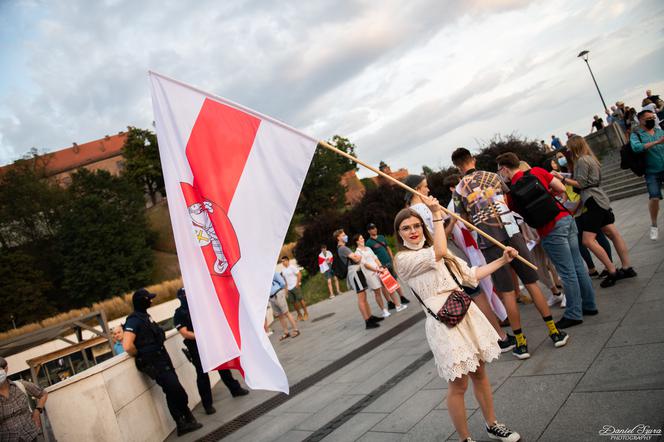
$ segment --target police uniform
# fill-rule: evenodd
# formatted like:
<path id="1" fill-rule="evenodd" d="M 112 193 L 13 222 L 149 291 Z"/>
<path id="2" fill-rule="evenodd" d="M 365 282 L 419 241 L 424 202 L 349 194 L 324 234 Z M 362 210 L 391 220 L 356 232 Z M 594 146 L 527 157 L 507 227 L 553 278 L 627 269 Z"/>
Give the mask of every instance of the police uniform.
<path id="1" fill-rule="evenodd" d="M 134 343 L 137 351 L 135 361 L 137 369 L 153 379 L 162 389 L 165 394 L 169 411 L 178 426 L 178 435 L 200 428 L 202 425 L 197 423 L 188 406 L 188 395 L 180 383 L 171 360 L 164 346 L 165 334 L 162 328 L 152 320 L 147 311 L 150 301 L 155 295 L 144 289 L 140 289 L 133 295 L 134 311 L 127 317 L 124 327 L 125 331 L 136 335 Z"/>
<path id="2" fill-rule="evenodd" d="M 195 339 L 184 339 L 184 343 L 191 357 L 191 362 L 195 367 L 197 375 L 197 385 L 202 404 L 208 414 L 214 413 L 210 379 L 208 374 L 203 370 L 199 352 L 196 343 Z M 194 332 L 193 324 L 191 318 L 184 289 L 182 287 L 178 292 L 178 298 L 183 304 L 175 310 L 173 319 L 175 328 L 179 330 L 185 326 L 189 332 Z M 233 376 L 229 369 L 220 369 L 218 372 L 223 382 L 234 397 L 249 394 Z"/>

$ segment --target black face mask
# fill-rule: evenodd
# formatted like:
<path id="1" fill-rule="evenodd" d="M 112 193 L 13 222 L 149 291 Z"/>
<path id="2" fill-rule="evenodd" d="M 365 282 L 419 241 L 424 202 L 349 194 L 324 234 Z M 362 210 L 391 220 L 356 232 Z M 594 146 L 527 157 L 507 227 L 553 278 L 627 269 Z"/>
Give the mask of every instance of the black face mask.
<path id="1" fill-rule="evenodd" d="M 645 127 L 650 130 L 654 128 L 655 126 L 655 121 L 654 119 L 650 119 L 645 121 Z"/>

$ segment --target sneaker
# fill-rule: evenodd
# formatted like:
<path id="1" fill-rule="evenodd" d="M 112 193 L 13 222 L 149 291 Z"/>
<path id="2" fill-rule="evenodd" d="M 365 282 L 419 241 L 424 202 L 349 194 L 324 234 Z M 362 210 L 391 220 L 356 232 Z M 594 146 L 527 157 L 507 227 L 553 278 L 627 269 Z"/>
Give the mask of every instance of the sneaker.
<path id="1" fill-rule="evenodd" d="M 391 301 L 388 301 L 387 306 L 388 310 L 394 310 L 396 308 L 395 304 Z"/>
<path id="2" fill-rule="evenodd" d="M 513 355 L 517 358 L 521 360 L 530 358 L 530 355 L 528 351 L 527 345 L 516 345 L 512 352 Z"/>
<path id="3" fill-rule="evenodd" d="M 559 303 L 562 303 L 564 296 L 562 292 L 561 292 L 556 295 L 557 294 L 552 294 L 547 301 L 548 306 L 552 306 Z"/>
<path id="4" fill-rule="evenodd" d="M 589 310 L 583 309 L 582 312 L 584 316 L 593 316 L 598 314 L 598 310 Z"/>
<path id="5" fill-rule="evenodd" d="M 408 306 L 404 304 L 400 304 L 402 305 L 396 307 L 396 312 L 400 312 L 408 308 Z"/>
<path id="6" fill-rule="evenodd" d="M 610 273 L 601 281 L 600 286 L 600 287 L 605 288 L 611 287 L 615 285 L 617 280 L 618 280 L 618 274 L 619 273 L 615 272 L 614 273 Z"/>
<path id="7" fill-rule="evenodd" d="M 503 340 L 499 340 L 498 343 L 502 353 L 506 352 L 515 348 L 516 344 L 516 339 L 513 335 L 507 334 L 506 333 L 506 338 Z"/>
<path id="8" fill-rule="evenodd" d="M 474 442 L 476 441 L 469 437 L 465 439 L 463 439 L 465 440 L 461 442 Z"/>
<path id="9" fill-rule="evenodd" d="M 410 303 L 410 300 L 409 300 L 403 296 L 400 296 L 401 305 L 402 304 L 406 304 Z"/>
<path id="10" fill-rule="evenodd" d="M 601 279 L 602 279 L 608 276 L 609 274 L 608 270 L 606 269 L 604 269 L 600 274 L 599 272 L 598 278 Z"/>
<path id="11" fill-rule="evenodd" d="M 373 316 L 375 315 L 371 315 L 368 320 L 375 323 L 380 322 L 384 320 L 384 318 Z"/>
<path id="12" fill-rule="evenodd" d="M 628 268 L 622 268 L 618 269 L 617 274 L 618 279 L 623 279 L 632 278 L 637 276 L 637 274 L 633 268 L 634 267 L 630 267 Z"/>
<path id="13" fill-rule="evenodd" d="M 564 317 L 559 320 L 559 321 L 555 323 L 556 326 L 559 330 L 571 327 L 582 324 L 584 320 L 575 320 Z"/>
<path id="14" fill-rule="evenodd" d="M 272 331 L 271 329 L 267 331 L 266 334 L 269 337 L 273 335 L 274 334 L 273 329 Z"/>
<path id="15" fill-rule="evenodd" d="M 596 271 L 598 270 L 594 270 L 593 272 L 589 272 L 588 274 L 591 278 L 598 277 L 599 277 L 600 273 Z"/>
<path id="16" fill-rule="evenodd" d="M 650 238 L 652 241 L 656 241 L 658 238 L 658 227 L 654 226 L 653 225 L 650 229 Z"/>
<path id="17" fill-rule="evenodd" d="M 562 308 L 566 308 L 566 297 L 563 293 L 563 298 L 560 304 L 561 309 Z"/>
<path id="18" fill-rule="evenodd" d="M 241 387 L 240 387 L 231 392 L 232 397 L 237 397 L 244 396 L 249 394 L 249 392 L 248 390 Z"/>
<path id="19" fill-rule="evenodd" d="M 517 433 L 509 429 L 503 424 L 496 422 L 493 425 L 489 426 L 485 424 L 486 431 L 489 438 L 497 440 L 504 442 L 518 442 L 520 439 L 520 435 Z"/>
<path id="20" fill-rule="evenodd" d="M 335 297 L 335 295 L 333 294 L 329 296 L 329 299 L 334 299 Z"/>
<path id="21" fill-rule="evenodd" d="M 366 320 L 365 323 L 365 328 L 368 329 L 378 328 L 380 325 L 377 323 L 370 320 Z"/>
<path id="22" fill-rule="evenodd" d="M 382 312 L 382 318 L 387 318 L 391 316 L 391 315 L 387 309 L 384 309 Z"/>
<path id="23" fill-rule="evenodd" d="M 552 341 L 553 341 L 554 347 L 558 348 L 566 345 L 567 342 L 569 338 L 569 336 L 566 332 L 562 331 L 558 331 L 557 333 L 551 334 L 549 335 Z"/>

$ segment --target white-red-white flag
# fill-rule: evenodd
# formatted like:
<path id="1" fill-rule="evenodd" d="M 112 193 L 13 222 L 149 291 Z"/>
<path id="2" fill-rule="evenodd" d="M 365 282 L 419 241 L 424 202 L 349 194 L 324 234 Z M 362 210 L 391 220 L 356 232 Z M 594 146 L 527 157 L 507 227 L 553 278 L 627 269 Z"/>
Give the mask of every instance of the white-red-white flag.
<path id="1" fill-rule="evenodd" d="M 275 264 L 317 144 L 316 140 L 282 123 L 236 104 L 150 71 L 152 98 L 161 159 L 178 257 L 203 367 L 207 371 L 222 368 L 235 368 L 241 371 L 250 388 L 288 392 L 288 381 L 263 327 Z"/>

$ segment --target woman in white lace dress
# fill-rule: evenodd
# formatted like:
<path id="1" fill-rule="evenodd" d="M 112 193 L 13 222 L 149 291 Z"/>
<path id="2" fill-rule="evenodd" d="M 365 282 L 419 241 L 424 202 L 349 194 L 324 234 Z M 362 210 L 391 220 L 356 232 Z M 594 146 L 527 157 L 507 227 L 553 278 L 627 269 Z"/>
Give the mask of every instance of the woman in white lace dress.
<path id="1" fill-rule="evenodd" d="M 448 382 L 447 404 L 450 416 L 461 440 L 471 441 L 466 419 L 464 397 L 469 378 L 473 381 L 474 392 L 486 422 L 486 431 L 490 438 L 503 441 L 516 442 L 521 436 L 496 421 L 490 384 L 484 364 L 498 358 L 501 352 L 497 342 L 500 337 L 476 305 L 472 302 L 466 314 L 458 325 L 450 328 L 427 313 L 425 324 L 426 336 L 434 357 L 439 375 Z M 400 211 L 395 218 L 395 230 L 399 252 L 395 258 L 395 265 L 399 274 L 432 312 L 438 312 L 452 291 L 459 288 L 450 273 L 449 268 L 463 285 L 478 286 L 478 280 L 489 275 L 513 259 L 519 252 L 508 246 L 502 257 L 484 266 L 469 268 L 466 263 L 449 252 L 443 224 L 443 212 L 436 199 L 431 198 L 427 203 L 433 214 L 433 238 L 423 226 L 425 222 L 416 211 L 407 208 Z"/>

